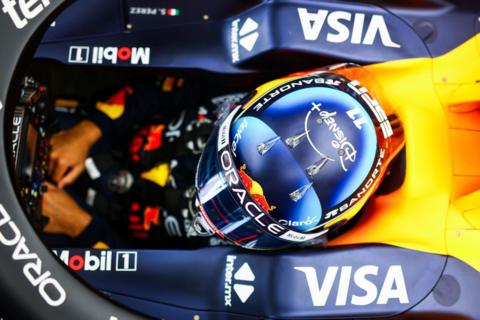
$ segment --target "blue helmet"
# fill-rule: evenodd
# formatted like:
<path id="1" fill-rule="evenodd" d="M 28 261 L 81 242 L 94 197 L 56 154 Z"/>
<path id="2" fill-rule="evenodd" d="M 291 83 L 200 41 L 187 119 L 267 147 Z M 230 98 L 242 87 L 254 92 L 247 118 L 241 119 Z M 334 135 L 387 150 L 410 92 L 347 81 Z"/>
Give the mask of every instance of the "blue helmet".
<path id="1" fill-rule="evenodd" d="M 198 193 L 199 219 L 203 226 L 221 237 L 248 248 L 272 249 L 323 241 L 327 233 L 343 224 L 357 214 L 378 186 L 388 164 L 404 143 L 401 128 L 393 130 L 386 113 L 379 103 L 358 80 L 350 80 L 340 72 L 322 70 L 313 72 L 297 74 L 265 84 L 221 121 L 208 142 L 197 168 L 196 186 Z"/>

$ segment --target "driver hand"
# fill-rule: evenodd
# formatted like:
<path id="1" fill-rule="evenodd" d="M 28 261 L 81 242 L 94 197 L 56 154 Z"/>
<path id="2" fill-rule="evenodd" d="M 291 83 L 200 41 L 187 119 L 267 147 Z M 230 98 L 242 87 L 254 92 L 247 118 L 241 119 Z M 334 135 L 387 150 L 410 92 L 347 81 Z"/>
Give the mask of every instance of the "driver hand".
<path id="1" fill-rule="evenodd" d="M 61 131 L 53 135 L 51 139 L 51 149 L 48 171 L 50 176 L 60 189 L 74 182 L 79 175 L 84 171 L 85 167 L 84 163 L 91 147 L 101 136 L 101 130 L 91 121 L 86 120 L 81 122 L 69 129 Z"/>
<path id="2" fill-rule="evenodd" d="M 63 189 L 57 187 L 49 182 L 44 182 L 47 187 L 47 192 L 44 193 L 42 203 L 42 214 L 50 219 L 44 230 L 45 232 L 55 234 L 63 234 L 74 238 L 81 234 L 89 224 L 92 219 L 91 215 L 80 208 L 73 198 Z"/>

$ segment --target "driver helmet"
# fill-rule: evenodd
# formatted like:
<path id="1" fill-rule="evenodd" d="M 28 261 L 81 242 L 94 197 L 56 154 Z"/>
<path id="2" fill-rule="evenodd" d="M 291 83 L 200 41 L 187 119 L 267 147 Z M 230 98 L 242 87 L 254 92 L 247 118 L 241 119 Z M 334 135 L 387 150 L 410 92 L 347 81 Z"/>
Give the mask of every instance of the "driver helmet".
<path id="1" fill-rule="evenodd" d="M 211 233 L 243 247 L 257 249 L 275 249 L 298 245 L 309 245 L 324 242 L 328 233 L 335 230 L 357 215 L 378 187 L 391 161 L 404 144 L 403 130 L 400 123 L 387 101 L 382 95 L 378 84 L 369 72 L 358 66 L 341 65 L 309 72 L 297 73 L 261 86 L 220 120 L 208 142 L 198 164 L 196 179 L 198 213 L 196 222 Z"/>

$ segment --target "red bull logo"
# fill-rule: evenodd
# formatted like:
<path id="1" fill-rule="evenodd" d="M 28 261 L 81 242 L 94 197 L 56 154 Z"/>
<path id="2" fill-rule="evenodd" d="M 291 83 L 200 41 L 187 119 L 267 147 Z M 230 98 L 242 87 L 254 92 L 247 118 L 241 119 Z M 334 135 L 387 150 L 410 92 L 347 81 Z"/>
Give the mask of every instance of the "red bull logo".
<path id="1" fill-rule="evenodd" d="M 159 208 L 155 207 L 145 207 L 142 213 L 142 209 L 139 203 L 133 202 L 130 207 L 129 222 L 129 228 L 133 235 L 138 238 L 147 238 L 152 227 L 160 225 L 160 212 Z"/>
<path id="2" fill-rule="evenodd" d="M 162 147 L 163 143 L 163 132 L 165 128 L 165 125 L 161 124 L 159 125 L 151 125 L 147 127 L 142 129 L 136 134 L 131 143 L 130 147 L 130 151 L 132 158 L 133 162 L 139 162 L 141 159 L 141 151 L 151 151 Z"/>
<path id="3" fill-rule="evenodd" d="M 273 211 L 277 206 L 271 206 L 268 202 L 264 194 L 263 188 L 258 182 L 254 180 L 245 172 L 246 168 L 246 164 L 244 164 L 240 167 L 239 174 L 242 181 L 249 193 L 256 202 L 267 212 Z"/>
<path id="4" fill-rule="evenodd" d="M 106 115 L 112 120 L 116 120 L 122 116 L 125 110 L 126 98 L 134 93 L 134 91 L 130 86 L 126 86 L 113 95 L 105 102 L 101 101 L 96 103 L 96 109 L 102 112 Z"/>

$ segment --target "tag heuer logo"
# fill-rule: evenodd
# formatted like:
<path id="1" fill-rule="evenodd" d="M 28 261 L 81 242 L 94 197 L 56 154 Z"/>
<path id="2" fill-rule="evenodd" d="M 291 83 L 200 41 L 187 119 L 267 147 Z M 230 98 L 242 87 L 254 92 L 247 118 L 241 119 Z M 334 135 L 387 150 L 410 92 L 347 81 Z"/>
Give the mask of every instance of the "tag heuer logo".
<path id="1" fill-rule="evenodd" d="M 235 261 L 237 257 L 233 255 L 228 255 L 226 258 L 224 297 L 225 301 L 225 306 L 232 307 L 232 288 L 242 303 L 245 303 L 250 297 L 253 293 L 255 289 L 251 282 L 254 282 L 255 276 L 250 267 L 248 263 L 243 263 L 239 269 L 235 273 Z"/>
<path id="2" fill-rule="evenodd" d="M 259 37 L 259 32 L 257 31 L 259 27 L 258 23 L 256 21 L 249 17 L 243 23 L 241 27 L 239 27 L 240 23 L 240 19 L 236 19 L 232 21 L 231 30 L 231 40 L 232 62 L 235 63 L 240 60 L 239 45 L 249 52 L 252 51 Z"/>

